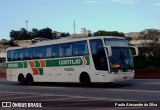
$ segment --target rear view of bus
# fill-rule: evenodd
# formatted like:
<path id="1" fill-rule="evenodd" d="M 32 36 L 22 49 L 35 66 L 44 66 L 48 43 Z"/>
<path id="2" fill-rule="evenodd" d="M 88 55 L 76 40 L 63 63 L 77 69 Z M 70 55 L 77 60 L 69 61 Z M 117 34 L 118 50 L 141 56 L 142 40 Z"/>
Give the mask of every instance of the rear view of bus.
<path id="1" fill-rule="evenodd" d="M 100 82 L 113 82 L 122 81 L 134 78 L 134 69 L 133 56 L 137 56 L 138 54 L 138 50 L 135 46 L 134 48 L 136 53 L 136 55 L 132 55 L 131 50 L 126 39 L 121 37 L 102 37 L 102 39 L 96 39 L 90 40 L 90 44 L 91 48 L 92 56 L 96 71 L 97 69 L 101 75 L 100 76 Z M 105 73 L 108 72 L 108 74 Z"/>

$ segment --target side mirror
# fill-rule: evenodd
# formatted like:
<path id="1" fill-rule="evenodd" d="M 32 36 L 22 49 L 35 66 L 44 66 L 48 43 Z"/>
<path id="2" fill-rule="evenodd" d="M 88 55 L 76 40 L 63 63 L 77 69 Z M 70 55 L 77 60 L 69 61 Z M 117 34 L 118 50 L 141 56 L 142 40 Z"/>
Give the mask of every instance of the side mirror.
<path id="1" fill-rule="evenodd" d="M 138 47 L 131 46 L 129 47 L 133 49 L 131 49 L 133 56 L 134 57 L 139 55 Z"/>
<path id="2" fill-rule="evenodd" d="M 102 46 L 105 48 L 107 57 L 112 56 L 112 50 L 110 46 Z"/>

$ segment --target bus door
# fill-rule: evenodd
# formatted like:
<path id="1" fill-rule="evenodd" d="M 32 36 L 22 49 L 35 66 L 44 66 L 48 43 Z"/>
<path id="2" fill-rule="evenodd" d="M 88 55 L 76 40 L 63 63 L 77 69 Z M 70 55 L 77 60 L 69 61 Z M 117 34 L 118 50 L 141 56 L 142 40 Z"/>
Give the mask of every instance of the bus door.
<path id="1" fill-rule="evenodd" d="M 105 52 L 103 45 L 102 39 L 92 39 L 91 41 L 90 39 L 90 44 L 92 55 L 93 61 L 95 68 L 97 71 L 95 74 L 95 75 L 99 75 L 100 81 L 104 82 L 102 81 L 107 80 L 103 78 L 106 76 L 107 76 L 106 71 L 108 71 L 108 67 L 107 60 Z"/>

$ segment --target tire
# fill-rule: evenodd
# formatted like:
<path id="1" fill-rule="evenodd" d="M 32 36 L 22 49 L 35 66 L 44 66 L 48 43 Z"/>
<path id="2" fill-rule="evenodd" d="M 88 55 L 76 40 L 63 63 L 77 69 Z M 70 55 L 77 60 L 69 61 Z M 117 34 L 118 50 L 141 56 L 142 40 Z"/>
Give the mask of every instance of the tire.
<path id="1" fill-rule="evenodd" d="M 18 79 L 20 85 L 24 85 L 25 83 L 25 79 L 23 75 L 20 75 Z"/>
<path id="2" fill-rule="evenodd" d="M 88 87 L 90 84 L 90 78 L 88 74 L 83 74 L 80 76 L 80 80 L 81 84 L 85 87 Z"/>
<path id="3" fill-rule="evenodd" d="M 28 85 L 32 85 L 34 81 L 33 82 L 33 78 L 32 75 L 27 75 L 26 80 L 26 84 Z"/>

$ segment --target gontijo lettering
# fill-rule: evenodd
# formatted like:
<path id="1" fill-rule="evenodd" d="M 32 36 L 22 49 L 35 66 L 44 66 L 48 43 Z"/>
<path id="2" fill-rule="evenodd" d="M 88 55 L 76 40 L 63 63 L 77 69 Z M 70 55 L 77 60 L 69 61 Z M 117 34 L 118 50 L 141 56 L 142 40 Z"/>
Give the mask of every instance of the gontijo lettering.
<path id="1" fill-rule="evenodd" d="M 81 64 L 81 60 L 80 59 L 77 59 L 73 60 L 61 60 L 59 61 L 59 65 L 72 65 Z"/>

